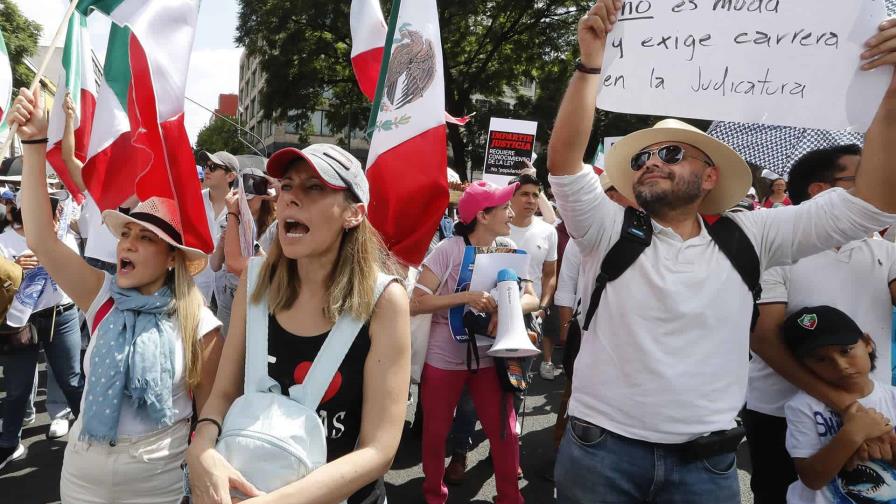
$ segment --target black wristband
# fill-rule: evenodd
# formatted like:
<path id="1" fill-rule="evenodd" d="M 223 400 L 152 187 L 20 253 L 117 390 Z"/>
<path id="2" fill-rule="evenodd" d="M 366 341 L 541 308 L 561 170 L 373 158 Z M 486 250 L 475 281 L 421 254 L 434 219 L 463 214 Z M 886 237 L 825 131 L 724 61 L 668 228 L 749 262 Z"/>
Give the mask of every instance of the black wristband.
<path id="1" fill-rule="evenodd" d="M 240 216 L 238 213 L 234 212 L 228 212 L 227 214 L 228 216 L 233 215 L 236 219 L 239 224 L 241 221 Z"/>
<path id="2" fill-rule="evenodd" d="M 48 138 L 44 137 L 44 138 L 28 140 L 21 140 L 21 143 L 26 145 L 35 144 L 44 144 L 48 143 Z"/>
<path id="3" fill-rule="evenodd" d="M 194 431 L 197 429 L 200 423 L 205 422 L 211 423 L 215 425 L 217 429 L 218 433 L 216 439 L 220 438 L 222 431 L 222 427 L 221 423 L 214 419 L 206 417 L 198 419 L 194 427 Z"/>
<path id="4" fill-rule="evenodd" d="M 586 66 L 582 63 L 580 59 L 577 59 L 575 65 L 575 70 L 586 74 L 595 75 L 599 75 L 602 71 L 601 67 L 590 67 Z"/>

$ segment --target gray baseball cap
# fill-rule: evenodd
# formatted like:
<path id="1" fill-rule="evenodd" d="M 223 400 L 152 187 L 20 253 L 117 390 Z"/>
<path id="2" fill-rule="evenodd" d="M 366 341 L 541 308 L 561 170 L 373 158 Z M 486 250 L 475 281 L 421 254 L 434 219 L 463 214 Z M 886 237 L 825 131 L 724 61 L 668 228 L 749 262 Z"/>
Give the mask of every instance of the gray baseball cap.
<path id="1" fill-rule="evenodd" d="M 202 162 L 210 161 L 217 165 L 224 166 L 230 171 L 238 174 L 240 170 L 238 161 L 235 156 L 225 151 L 220 151 L 213 154 L 206 151 L 201 151 L 199 157 Z"/>
<path id="2" fill-rule="evenodd" d="M 313 144 L 301 150 L 291 147 L 282 149 L 273 154 L 267 163 L 267 171 L 270 176 L 277 178 L 282 178 L 291 164 L 299 159 L 305 160 L 312 166 L 324 182 L 333 189 L 343 190 L 348 189 L 364 204 L 369 204 L 369 187 L 364 170 L 360 161 L 343 149 L 333 144 Z"/>

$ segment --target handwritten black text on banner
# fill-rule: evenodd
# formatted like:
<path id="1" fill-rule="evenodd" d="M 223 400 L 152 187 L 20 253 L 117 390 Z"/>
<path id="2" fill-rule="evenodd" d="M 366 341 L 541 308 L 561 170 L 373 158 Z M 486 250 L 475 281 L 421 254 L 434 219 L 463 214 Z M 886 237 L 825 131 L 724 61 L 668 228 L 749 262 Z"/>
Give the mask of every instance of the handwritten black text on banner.
<path id="1" fill-rule="evenodd" d="M 832 129 L 866 130 L 888 85 L 892 69 L 888 67 L 869 72 L 858 71 L 864 42 L 876 33 L 878 24 L 885 18 L 884 0 L 845 1 L 837 0 L 626 0 L 619 21 L 609 35 L 606 47 L 598 106 L 603 109 L 623 112 L 749 122 Z"/>

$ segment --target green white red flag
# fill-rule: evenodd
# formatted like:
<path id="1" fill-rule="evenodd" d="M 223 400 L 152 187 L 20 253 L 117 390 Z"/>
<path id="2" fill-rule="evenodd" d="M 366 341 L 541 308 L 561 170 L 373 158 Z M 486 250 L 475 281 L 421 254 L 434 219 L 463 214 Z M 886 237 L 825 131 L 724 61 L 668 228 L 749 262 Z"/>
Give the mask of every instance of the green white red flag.
<path id="1" fill-rule="evenodd" d="M 422 260 L 447 206 L 449 198 L 446 173 L 447 151 L 444 106 L 445 98 L 442 50 L 436 0 L 396 2 L 391 18 L 371 120 L 368 129 L 371 141 L 367 165 L 367 175 L 370 185 L 371 201 L 368 209 L 370 221 L 383 237 L 392 254 L 407 265 L 418 265 Z"/>
<path id="2" fill-rule="evenodd" d="M 82 203 L 85 197 L 74 182 L 63 161 L 61 142 L 65 128 L 66 118 L 63 108 L 65 94 L 70 93 L 75 109 L 74 127 L 75 155 L 83 164 L 87 158 L 97 97 L 96 79 L 93 67 L 93 55 L 88 31 L 87 18 L 76 11 L 70 18 L 62 58 L 62 70 L 59 78 L 56 96 L 50 116 L 47 160 L 77 202 Z"/>
<path id="3" fill-rule="evenodd" d="M 350 25 L 352 40 L 351 62 L 359 87 L 368 100 L 374 101 L 388 29 L 378 0 L 352 0 L 350 11 Z M 445 122 L 462 126 L 466 125 L 474 114 L 462 117 L 455 117 L 445 111 Z"/>
<path id="4" fill-rule="evenodd" d="M 11 66 L 5 41 L 2 32 L 0 32 L 0 122 L 0 143 L 4 139 L 8 133 L 8 126 L 6 122 L 6 115 L 11 106 L 12 96 L 12 87 L 13 87 Z M 0 157 L 4 157 L 5 153 L 0 153 Z"/>
<path id="5" fill-rule="evenodd" d="M 184 95 L 200 0 L 78 0 L 77 10 L 85 16 L 95 9 L 112 19 L 102 82 L 99 88 L 96 110 L 87 158 L 82 173 L 88 191 L 101 209 L 115 208 L 135 194 L 142 201 L 157 196 L 174 200 L 177 205 L 184 244 L 208 252 L 212 251 L 213 245 L 206 218 L 192 150 L 184 125 Z"/>

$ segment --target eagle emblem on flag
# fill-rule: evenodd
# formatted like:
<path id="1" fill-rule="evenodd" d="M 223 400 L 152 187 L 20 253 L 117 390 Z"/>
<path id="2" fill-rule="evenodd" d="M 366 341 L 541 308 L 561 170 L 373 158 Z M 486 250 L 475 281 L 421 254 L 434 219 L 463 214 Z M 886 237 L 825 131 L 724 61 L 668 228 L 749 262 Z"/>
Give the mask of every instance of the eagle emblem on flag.
<path id="1" fill-rule="evenodd" d="M 383 110 L 397 110 L 418 100 L 423 97 L 434 81 L 436 72 L 436 54 L 432 41 L 428 39 L 419 31 L 411 29 L 410 23 L 405 23 L 398 29 L 400 37 L 396 40 L 385 82 L 385 101 L 388 101 L 389 107 L 384 103 Z"/>

